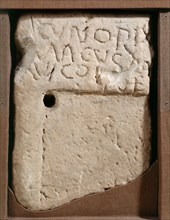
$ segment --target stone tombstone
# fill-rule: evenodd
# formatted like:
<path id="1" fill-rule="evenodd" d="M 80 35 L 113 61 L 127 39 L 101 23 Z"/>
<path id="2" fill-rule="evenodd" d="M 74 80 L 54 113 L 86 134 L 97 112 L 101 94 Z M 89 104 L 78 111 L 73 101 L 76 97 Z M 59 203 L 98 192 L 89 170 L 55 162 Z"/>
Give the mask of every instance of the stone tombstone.
<path id="1" fill-rule="evenodd" d="M 150 114 L 148 101 L 149 95 L 149 72 L 151 64 L 151 49 L 149 39 L 149 16 L 115 16 L 111 14 L 67 14 L 43 14 L 24 15 L 19 20 L 16 32 L 16 44 L 22 55 L 22 59 L 15 71 L 14 93 L 15 103 L 15 139 L 13 155 L 13 187 L 16 198 L 23 206 L 32 210 L 45 210 L 54 208 L 86 195 L 103 191 L 109 188 L 126 184 L 138 177 L 148 169 L 150 164 L 151 138 L 151 131 Z"/>

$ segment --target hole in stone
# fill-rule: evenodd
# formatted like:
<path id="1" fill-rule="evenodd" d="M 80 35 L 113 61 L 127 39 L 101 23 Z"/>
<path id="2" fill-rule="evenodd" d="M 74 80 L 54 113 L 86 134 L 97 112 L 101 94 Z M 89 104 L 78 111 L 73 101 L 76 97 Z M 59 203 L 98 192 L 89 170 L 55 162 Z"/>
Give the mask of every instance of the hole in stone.
<path id="1" fill-rule="evenodd" d="M 55 104 L 55 96 L 52 94 L 51 94 L 47 93 L 49 94 L 45 94 L 43 101 L 45 106 L 49 108 L 53 107 Z"/>

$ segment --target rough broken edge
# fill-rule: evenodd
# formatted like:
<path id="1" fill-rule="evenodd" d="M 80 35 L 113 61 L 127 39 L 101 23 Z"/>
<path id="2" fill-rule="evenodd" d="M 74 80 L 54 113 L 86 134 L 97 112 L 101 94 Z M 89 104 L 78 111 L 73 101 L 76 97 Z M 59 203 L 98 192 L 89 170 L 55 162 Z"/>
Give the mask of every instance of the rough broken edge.
<path id="1" fill-rule="evenodd" d="M 10 216 L 21 217 L 43 218 L 44 217 L 55 217 L 58 219 L 70 216 L 70 218 L 74 218 L 75 216 L 84 217 L 90 216 L 94 218 L 94 216 L 98 216 L 99 220 L 103 216 L 107 217 L 111 216 L 116 218 L 120 215 L 123 220 L 127 216 L 149 216 L 152 220 L 152 218 L 157 216 L 157 207 L 158 171 L 158 160 L 152 164 L 152 166 L 146 172 L 133 181 L 123 186 L 118 186 L 114 188 L 109 189 L 104 192 L 96 193 L 82 197 L 73 201 L 56 208 L 52 209 L 48 211 L 34 211 L 28 210 L 18 203 L 13 192 L 9 188 L 9 212 Z M 131 200 L 129 200 L 129 193 L 131 196 Z M 141 205 L 137 204 L 140 200 Z M 154 185 L 151 185 L 153 181 Z M 116 201 L 116 203 L 113 202 Z"/>

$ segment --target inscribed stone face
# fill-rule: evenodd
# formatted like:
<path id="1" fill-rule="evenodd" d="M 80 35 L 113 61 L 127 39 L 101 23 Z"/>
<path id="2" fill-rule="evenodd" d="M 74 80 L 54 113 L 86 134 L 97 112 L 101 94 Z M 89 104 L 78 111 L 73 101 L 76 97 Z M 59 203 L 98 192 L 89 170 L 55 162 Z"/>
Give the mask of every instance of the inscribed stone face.
<path id="1" fill-rule="evenodd" d="M 13 156 L 13 185 L 15 194 L 19 202 L 24 206 L 33 210 L 44 210 L 56 207 L 91 193 L 103 191 L 107 188 L 126 184 L 136 178 L 148 169 L 150 161 L 150 138 L 151 134 L 149 106 L 148 102 L 149 92 L 149 71 L 151 63 L 151 51 L 149 43 L 149 17 L 145 16 L 138 17 L 88 14 L 68 14 L 48 15 L 34 14 L 20 17 L 16 33 L 16 43 L 22 55 L 22 59 L 15 72 L 15 140 Z"/>

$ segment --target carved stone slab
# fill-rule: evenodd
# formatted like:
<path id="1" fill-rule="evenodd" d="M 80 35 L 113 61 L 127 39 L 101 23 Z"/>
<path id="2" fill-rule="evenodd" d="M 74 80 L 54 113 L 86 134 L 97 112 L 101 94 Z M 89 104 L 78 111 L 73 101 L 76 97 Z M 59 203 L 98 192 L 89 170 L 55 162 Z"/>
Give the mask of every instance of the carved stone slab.
<path id="1" fill-rule="evenodd" d="M 75 199 L 96 192 L 100 192 L 110 187 L 127 184 L 147 170 L 150 162 L 150 117 L 148 101 L 149 87 L 149 70 L 151 62 L 151 49 L 149 45 L 149 17 L 116 17 L 112 15 L 78 14 L 69 14 L 47 15 L 35 14 L 21 17 L 16 31 L 16 43 L 22 54 L 22 59 L 16 70 L 15 77 L 15 105 L 16 109 L 15 122 L 15 143 L 13 155 L 13 184 L 16 197 L 23 206 L 33 210 L 43 210 L 56 207 Z"/>

